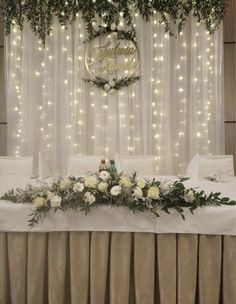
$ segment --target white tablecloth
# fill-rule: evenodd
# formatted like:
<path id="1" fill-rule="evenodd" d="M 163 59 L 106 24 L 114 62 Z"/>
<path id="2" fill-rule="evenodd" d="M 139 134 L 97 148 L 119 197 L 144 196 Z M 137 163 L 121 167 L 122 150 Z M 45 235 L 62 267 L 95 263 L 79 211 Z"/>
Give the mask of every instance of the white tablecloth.
<path id="1" fill-rule="evenodd" d="M 187 209 L 185 213 L 186 218 L 184 222 L 179 214 L 173 210 L 170 215 L 163 212 L 160 213 L 161 217 L 157 218 L 153 215 L 149 213 L 142 213 L 138 212 L 134 214 L 124 207 L 117 207 L 113 208 L 106 206 L 92 209 L 91 213 L 86 215 L 82 212 L 69 211 L 65 212 L 58 211 L 55 215 L 52 213 L 43 218 L 38 225 L 31 229 L 27 226 L 27 222 L 32 209 L 32 204 L 27 203 L 21 204 L 15 204 L 11 202 L 0 200 L 0 231 L 20 231 L 24 232 L 29 231 L 36 232 L 59 231 L 110 231 L 133 232 L 170 233 L 212 234 L 221 235 L 236 235 L 236 206 L 205 207 L 195 210 L 193 216 Z M 208 193 L 212 191 L 222 192 L 222 196 L 226 196 L 236 200 L 236 184 L 235 179 L 227 183 L 214 183 L 206 181 L 189 181 L 185 183 L 187 187 L 197 187 L 204 190 Z M 0 195 L 14 187 L 21 187 L 33 181 L 26 177 L 16 177 L 2 176 L 0 179 Z"/>

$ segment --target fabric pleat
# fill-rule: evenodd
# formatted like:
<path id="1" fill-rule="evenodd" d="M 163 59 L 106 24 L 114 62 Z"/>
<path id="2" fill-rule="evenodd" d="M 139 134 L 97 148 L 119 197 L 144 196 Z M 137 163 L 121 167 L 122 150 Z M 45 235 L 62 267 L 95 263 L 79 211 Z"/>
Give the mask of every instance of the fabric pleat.
<path id="1" fill-rule="evenodd" d="M 90 247 L 89 249 L 90 243 L 90 239 L 89 232 L 83 232 L 79 233 L 75 232 L 70 232 L 70 269 L 71 291 L 71 304 L 88 304 L 89 286 L 89 267 Z"/>
<path id="2" fill-rule="evenodd" d="M 172 234 L 163 234 L 157 236 L 157 241 L 158 263 L 158 271 L 160 294 L 160 304 L 176 304 L 176 235 Z"/>
<path id="3" fill-rule="evenodd" d="M 92 232 L 91 235 L 90 270 L 90 304 L 104 304 L 105 300 L 106 293 L 106 289 L 108 270 L 109 246 L 109 239 L 110 237 L 109 232 Z"/>
<path id="4" fill-rule="evenodd" d="M 40 304 L 45 304 L 44 292 L 45 288 L 45 274 L 46 268 L 45 270 L 47 256 L 46 253 L 46 245 L 47 235 L 44 233 L 28 233 L 28 248 L 27 271 L 27 303 Z"/>
<path id="5" fill-rule="evenodd" d="M 220 297 L 221 272 L 221 236 L 200 235 L 199 244 L 199 296 L 200 304 L 214 304 L 219 303 Z"/>
<path id="6" fill-rule="evenodd" d="M 236 303 L 236 237 L 228 236 L 224 236 L 223 251 L 223 303 L 226 304 Z"/>
<path id="7" fill-rule="evenodd" d="M 48 294 L 49 304 L 63 304 L 67 302 L 65 302 L 66 292 L 65 294 L 66 286 L 66 277 L 67 255 L 67 232 L 53 232 L 49 233 L 48 248 Z"/>
<path id="8" fill-rule="evenodd" d="M 178 257 L 178 269 L 177 267 L 178 275 L 178 303 L 185 304 L 195 304 L 196 291 L 197 281 L 197 261 L 198 239 L 198 235 L 178 234 L 178 252 L 177 250 Z"/>
<path id="9" fill-rule="evenodd" d="M 8 233 L 8 250 L 9 270 L 10 286 L 10 290 L 11 304 L 23 304 L 27 303 L 27 295 L 26 297 L 27 289 L 27 281 L 26 279 L 27 275 L 26 271 L 27 267 L 27 233 L 22 233 L 14 232 L 12 233 Z"/>
<path id="10" fill-rule="evenodd" d="M 155 265 L 155 238 L 154 234 L 144 233 L 135 233 L 134 238 L 134 270 L 135 274 L 134 278 L 135 284 L 135 292 L 136 304 L 154 304 L 154 287 Z"/>
<path id="11" fill-rule="evenodd" d="M 128 304 L 129 302 L 130 271 L 131 253 L 131 233 L 123 233 L 113 232 L 111 236 L 111 240 L 110 275 L 110 304 Z"/>
<path id="12" fill-rule="evenodd" d="M 9 303 L 9 287 L 8 282 L 9 278 L 9 274 L 7 266 L 7 234 L 1 232 L 0 235 L 0 303 L 5 304 L 5 303 Z"/>

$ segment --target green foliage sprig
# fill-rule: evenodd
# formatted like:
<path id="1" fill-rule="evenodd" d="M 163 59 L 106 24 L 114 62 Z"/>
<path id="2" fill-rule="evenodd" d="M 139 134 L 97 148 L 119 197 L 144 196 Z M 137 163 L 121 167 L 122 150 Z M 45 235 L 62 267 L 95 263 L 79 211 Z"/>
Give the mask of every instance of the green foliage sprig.
<path id="1" fill-rule="evenodd" d="M 160 16 L 160 23 L 163 23 L 166 31 L 173 35 L 173 30 L 172 25 L 177 26 L 177 30 L 181 31 L 186 22 L 187 18 L 191 14 L 200 22 L 206 26 L 207 30 L 211 33 L 217 30 L 223 18 L 228 0 L 164 0 L 153 0 L 149 1 L 137 0 L 115 0 L 111 1 L 93 0 L 25 0 L 2 0 L 2 11 L 4 15 L 6 34 L 10 34 L 11 25 L 17 24 L 22 30 L 24 21 L 28 21 L 32 29 L 39 38 L 45 43 L 46 37 L 51 31 L 54 17 L 56 17 L 61 25 L 66 26 L 70 25 L 77 17 L 80 13 L 86 24 L 89 35 L 93 33 L 92 23 L 98 17 L 109 25 L 114 22 L 117 23 L 120 17 L 120 13 L 122 13 L 126 23 L 135 37 L 135 30 L 133 26 L 133 17 L 134 12 L 138 12 L 146 21 L 150 20 L 152 15 L 157 14 Z"/>
<path id="2" fill-rule="evenodd" d="M 111 81 L 109 81 L 101 77 L 96 77 L 93 79 L 84 79 L 85 82 L 98 87 L 99 88 L 101 88 L 107 92 L 112 92 L 115 90 L 117 91 L 125 87 L 127 87 L 133 84 L 140 79 L 140 76 L 131 76 L 129 77 L 123 77 L 118 79 L 114 79 Z"/>
<path id="3" fill-rule="evenodd" d="M 104 171 L 89 175 L 85 177 L 67 177 L 56 181 L 49 185 L 45 185 L 38 187 L 28 186 L 24 189 L 9 190 L 1 199 L 8 200 L 17 203 L 31 202 L 34 207 L 30 215 L 29 226 L 33 227 L 45 216 L 52 210 L 55 214 L 58 210 L 65 211 L 70 209 L 82 211 L 86 214 L 94 208 L 104 205 L 112 207 L 118 207 L 122 206 L 127 208 L 134 213 L 138 211 L 141 212 L 150 212 L 159 218 L 161 210 L 169 214 L 173 208 L 185 219 L 184 212 L 188 209 L 192 214 L 195 209 L 206 206 L 236 205 L 236 201 L 233 201 L 226 197 L 221 198 L 221 193 L 211 193 L 208 195 L 203 191 L 197 191 L 197 189 L 187 188 L 183 183 L 189 178 L 183 178 L 171 183 L 158 181 L 157 179 L 147 180 L 137 178 L 136 173 L 131 176 Z"/>

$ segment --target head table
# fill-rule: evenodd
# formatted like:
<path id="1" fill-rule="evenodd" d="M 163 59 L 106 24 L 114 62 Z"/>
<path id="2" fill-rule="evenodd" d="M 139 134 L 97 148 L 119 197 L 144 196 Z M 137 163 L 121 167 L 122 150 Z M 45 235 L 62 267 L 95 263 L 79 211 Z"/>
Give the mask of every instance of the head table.
<path id="1" fill-rule="evenodd" d="M 231 304 L 236 303 L 236 206 L 206 207 L 195 210 L 193 216 L 189 211 L 185 211 L 185 221 L 174 211 L 169 215 L 162 212 L 159 219 L 150 214 L 138 212 L 134 214 L 124 207 L 114 207 L 102 206 L 93 210 L 87 215 L 81 212 L 70 211 L 47 215 L 38 225 L 31 229 L 27 225 L 28 216 L 32 209 L 32 203 L 17 204 L 1 200 L 0 205 L 0 303 L 29 304 L 45 303 L 56 304 L 89 304 L 123 304 L 127 303 L 156 304 L 193 304 L 198 303 L 214 304 L 218 303 Z M 206 180 L 185 182 L 186 187 L 198 187 L 208 192 L 220 192 L 225 196 L 236 199 L 236 181 L 233 177 L 230 181 L 223 183 L 214 183 Z M 24 186 L 36 182 L 24 176 L 0 176 L 0 195 L 12 188 Z M 175 180 L 177 177 L 159 177 L 160 179 Z"/>

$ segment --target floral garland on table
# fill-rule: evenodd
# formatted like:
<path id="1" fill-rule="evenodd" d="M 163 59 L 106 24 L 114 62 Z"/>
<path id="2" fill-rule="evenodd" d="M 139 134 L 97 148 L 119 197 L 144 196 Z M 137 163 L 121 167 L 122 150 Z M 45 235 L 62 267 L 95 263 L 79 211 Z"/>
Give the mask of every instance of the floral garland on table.
<path id="1" fill-rule="evenodd" d="M 128 208 L 133 212 L 139 211 L 144 212 L 150 212 L 159 217 L 159 212 L 163 211 L 170 214 L 170 209 L 175 209 L 184 218 L 184 208 L 188 208 L 192 214 L 195 209 L 200 207 L 207 206 L 236 205 L 236 201 L 233 201 L 225 197 L 221 198 L 219 193 L 211 193 L 208 195 L 201 191 L 199 192 L 192 188 L 186 189 L 183 183 L 188 178 L 182 178 L 172 183 L 159 181 L 155 179 L 150 181 L 138 178 L 135 174 L 131 176 L 126 176 L 122 174 L 111 174 L 105 170 L 85 177 L 67 177 L 58 180 L 51 185 L 46 185 L 39 187 L 34 187 L 29 185 L 24 189 L 9 190 L 1 199 L 12 201 L 18 203 L 31 202 L 34 207 L 33 211 L 30 215 L 29 226 L 32 227 L 38 223 L 42 216 L 44 216 L 51 210 L 57 211 L 58 210 L 65 211 L 69 209 L 84 211 L 86 215 L 93 208 L 103 205 L 107 205 L 113 207 L 123 206 Z"/>

